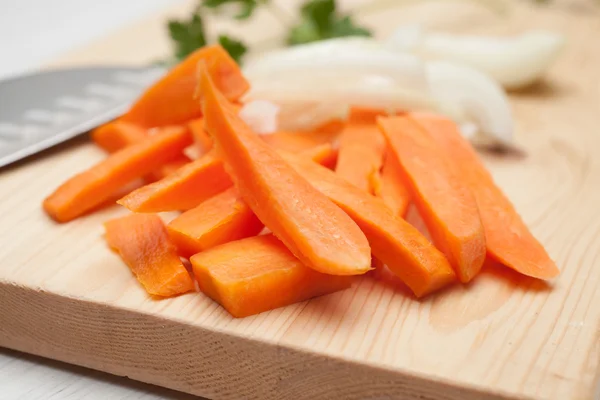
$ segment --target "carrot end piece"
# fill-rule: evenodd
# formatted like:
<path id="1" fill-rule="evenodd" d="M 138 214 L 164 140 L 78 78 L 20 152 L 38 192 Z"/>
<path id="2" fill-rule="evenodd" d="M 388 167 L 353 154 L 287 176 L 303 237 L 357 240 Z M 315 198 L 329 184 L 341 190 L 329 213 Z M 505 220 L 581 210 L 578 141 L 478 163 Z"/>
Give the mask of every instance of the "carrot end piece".
<path id="1" fill-rule="evenodd" d="M 175 246 L 170 242 L 165 225 L 158 215 L 150 214 L 133 214 L 105 222 L 106 239 L 110 247 L 119 254 L 122 259 L 129 267 L 140 283 L 149 294 L 154 296 L 167 297 L 178 295 L 194 290 L 194 284 L 192 279 L 177 254 Z"/>

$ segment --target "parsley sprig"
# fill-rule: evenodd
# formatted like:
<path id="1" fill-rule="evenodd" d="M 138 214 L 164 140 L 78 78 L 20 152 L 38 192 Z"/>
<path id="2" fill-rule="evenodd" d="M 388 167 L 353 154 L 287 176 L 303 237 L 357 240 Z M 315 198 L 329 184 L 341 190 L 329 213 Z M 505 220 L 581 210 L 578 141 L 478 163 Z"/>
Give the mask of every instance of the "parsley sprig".
<path id="1" fill-rule="evenodd" d="M 370 30 L 355 23 L 352 16 L 343 14 L 338 10 L 335 0 L 308 0 L 300 8 L 300 19 L 292 24 L 288 18 L 282 18 L 283 13 L 278 9 L 272 0 L 201 0 L 189 19 L 168 21 L 168 30 L 173 44 L 174 54 L 174 62 L 181 60 L 197 49 L 211 43 L 219 42 L 239 64 L 248 48 L 243 41 L 228 34 L 221 33 L 215 36 L 208 35 L 203 19 L 206 13 L 214 13 L 223 14 L 229 9 L 234 9 L 230 16 L 239 20 L 246 20 L 252 17 L 258 8 L 263 7 L 269 11 L 287 27 L 286 41 L 288 45 L 297 45 L 332 38 L 350 36 L 371 36 Z"/>

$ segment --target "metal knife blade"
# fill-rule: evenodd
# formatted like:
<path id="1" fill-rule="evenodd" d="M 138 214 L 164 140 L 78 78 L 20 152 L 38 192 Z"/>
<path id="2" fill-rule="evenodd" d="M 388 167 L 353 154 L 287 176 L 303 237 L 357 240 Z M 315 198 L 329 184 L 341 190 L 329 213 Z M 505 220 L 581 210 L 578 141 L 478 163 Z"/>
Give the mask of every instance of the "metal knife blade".
<path id="1" fill-rule="evenodd" d="M 143 68 L 116 66 L 102 66 L 52 70 L 17 77 L 0 82 L 0 168 L 65 141 L 113 119 L 124 113 L 136 98 L 150 85 L 167 71 L 162 68 Z"/>

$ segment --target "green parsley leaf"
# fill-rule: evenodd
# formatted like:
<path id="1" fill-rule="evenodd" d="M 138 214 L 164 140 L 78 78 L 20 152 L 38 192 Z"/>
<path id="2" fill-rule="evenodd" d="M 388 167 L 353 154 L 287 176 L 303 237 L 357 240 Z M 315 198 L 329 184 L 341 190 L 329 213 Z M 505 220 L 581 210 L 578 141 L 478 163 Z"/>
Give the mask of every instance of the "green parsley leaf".
<path id="1" fill-rule="evenodd" d="M 362 36 L 367 37 L 372 36 L 372 32 L 365 28 L 355 25 L 350 16 L 345 16 L 338 20 L 332 25 L 330 33 L 330 37 Z"/>
<path id="2" fill-rule="evenodd" d="M 334 0 L 312 0 L 304 4 L 301 9 L 301 14 L 303 18 L 312 22 L 321 34 L 325 34 L 328 30 L 335 17 L 336 5 Z"/>
<path id="3" fill-rule="evenodd" d="M 172 20 L 168 21 L 168 28 L 169 34 L 173 42 L 175 57 L 180 60 L 186 57 L 198 48 L 205 46 L 207 42 L 206 39 L 203 22 L 199 13 L 194 13 L 189 21 L 184 21 Z"/>
<path id="4" fill-rule="evenodd" d="M 371 32 L 367 29 L 359 26 L 355 24 L 350 16 L 337 14 L 336 5 L 335 0 L 309 0 L 302 6 L 301 11 L 302 21 L 290 30 L 287 40 L 288 44 L 295 45 L 333 38 L 351 36 L 372 36 Z"/>
<path id="5" fill-rule="evenodd" d="M 230 55 L 238 64 L 241 64 L 241 60 L 243 56 L 247 51 L 247 47 L 240 41 L 229 36 L 225 35 L 220 35 L 218 39 L 220 44 Z"/>
<path id="6" fill-rule="evenodd" d="M 291 29 L 288 35 L 287 42 L 290 45 L 297 45 L 316 41 L 321 40 L 321 35 L 317 27 L 313 21 L 308 20 L 304 20 L 298 25 L 292 28 Z"/>
<path id="7" fill-rule="evenodd" d="M 258 5 L 258 0 L 203 0 L 202 3 L 203 6 L 208 8 L 217 9 L 221 8 L 221 6 L 229 4 L 234 4 L 238 5 L 239 9 L 238 13 L 234 15 L 234 18 L 241 20 L 247 19 L 252 16 L 253 13 Z M 264 4 L 270 0 L 259 0 Z"/>

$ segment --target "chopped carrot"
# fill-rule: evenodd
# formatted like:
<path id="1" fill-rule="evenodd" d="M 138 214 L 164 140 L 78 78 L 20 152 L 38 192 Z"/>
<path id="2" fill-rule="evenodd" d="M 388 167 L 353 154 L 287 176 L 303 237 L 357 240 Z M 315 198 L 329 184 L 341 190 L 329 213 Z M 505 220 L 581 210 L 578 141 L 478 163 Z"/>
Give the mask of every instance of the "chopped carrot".
<path id="1" fill-rule="evenodd" d="M 203 118 L 198 118 L 193 120 L 188 123 L 188 127 L 189 127 L 195 140 L 196 145 L 201 155 L 205 154 L 212 149 L 213 144 L 212 140 L 204 128 L 204 123 Z"/>
<path id="2" fill-rule="evenodd" d="M 337 164 L 335 169 L 336 173 L 359 188 L 369 193 L 373 193 L 373 189 L 370 184 L 370 177 L 381 168 L 384 150 L 385 150 L 385 141 L 375 122 L 376 117 L 385 113 L 374 110 L 368 110 L 360 108 L 354 108 L 350 110 L 349 120 L 342 132 L 340 136 L 340 143 Z"/>
<path id="3" fill-rule="evenodd" d="M 265 225 L 306 265 L 320 272 L 338 275 L 354 275 L 368 272 L 371 263 L 370 248 L 366 238 L 355 223 L 340 209 L 315 189 L 283 160 L 274 149 L 262 141 L 237 115 L 230 103 L 215 87 L 206 67 L 202 63 L 199 67 L 200 78 L 199 83 L 204 99 L 203 106 L 206 128 L 213 138 L 239 191 L 242 198 Z"/>
<path id="4" fill-rule="evenodd" d="M 211 151 L 200 158 L 184 165 L 161 180 L 142 187 L 130 193 L 117 202 L 134 212 L 157 212 L 190 210 L 209 198 L 231 187 L 233 183 L 225 170 L 222 159 L 215 151 Z M 325 145 L 302 152 L 316 161 L 328 165 L 335 159 L 337 152 L 329 145 Z"/>
<path id="5" fill-rule="evenodd" d="M 242 96 L 250 86 L 243 76 L 237 64 L 221 46 L 214 45 L 204 47 L 194 52 L 172 69 L 161 79 L 146 91 L 122 118 L 125 121 L 134 123 L 146 127 L 151 127 L 180 124 L 197 117 L 201 116 L 201 107 L 194 98 L 197 81 L 196 69 L 199 62 L 205 61 L 209 68 L 209 72 L 216 85 L 229 100 L 235 100 Z"/>
<path id="6" fill-rule="evenodd" d="M 169 233 L 183 257 L 187 257 L 217 245 L 256 235 L 265 227 L 246 204 L 240 200 L 236 188 L 231 188 L 203 202 L 196 207 L 183 213 L 172 221 L 168 226 Z"/>
<path id="7" fill-rule="evenodd" d="M 57 190 L 44 200 L 43 206 L 47 214 L 59 222 L 64 222 L 74 219 L 102 203 L 121 188 L 180 155 L 182 150 L 191 143 L 192 139 L 187 130 L 182 128 L 173 128 L 165 130 L 161 133 L 118 151 L 89 169 L 76 175 L 60 186 Z"/>
<path id="8" fill-rule="evenodd" d="M 190 162 L 161 180 L 142 187 L 132 192 L 117 202 L 134 212 L 161 212 L 166 211 L 189 210 L 209 198 L 227 189 L 233 184 L 225 170 L 222 160 L 215 152 L 211 151 L 197 160 Z"/>
<path id="9" fill-rule="evenodd" d="M 378 123 L 399 163 L 406 186 L 436 245 L 447 257 L 462 282 L 468 282 L 478 274 L 482 267 L 486 255 L 485 235 L 478 208 L 473 194 L 439 144 L 417 124 L 406 116 L 378 118 Z"/>
<path id="10" fill-rule="evenodd" d="M 348 123 L 355 124 L 376 124 L 377 117 L 386 115 L 388 113 L 384 110 L 380 109 L 357 106 L 350 107 L 350 110 L 348 116 Z"/>
<path id="11" fill-rule="evenodd" d="M 387 265 L 395 274 L 401 278 L 418 298 L 437 290 L 455 281 L 455 274 L 448 261 L 416 228 L 397 216 L 378 198 L 367 193 L 346 181 L 335 173 L 309 160 L 288 154 L 285 158 L 295 170 L 306 179 L 317 189 L 344 210 L 360 227 L 370 243 L 373 255 Z"/>
<path id="12" fill-rule="evenodd" d="M 118 120 L 103 125 L 93 130 L 91 134 L 92 140 L 101 148 L 110 153 L 114 152 L 144 139 L 148 136 L 146 129 L 134 124 Z"/>
<path id="13" fill-rule="evenodd" d="M 231 188 L 203 202 L 196 207 L 183 213 L 172 221 L 168 226 L 169 233 L 180 251 L 181 255 L 187 257 L 211 247 L 258 234 L 264 226 L 247 205 L 240 198 L 236 189 Z M 316 149 L 303 152 L 303 156 L 320 163 L 328 161 L 333 150 L 331 144 L 318 145 Z"/>
<path id="14" fill-rule="evenodd" d="M 333 135 L 339 135 L 344 127 L 346 123 L 345 121 L 341 119 L 336 118 L 325 122 L 315 127 L 314 131 L 322 134 L 327 133 Z"/>
<path id="15" fill-rule="evenodd" d="M 281 131 L 266 135 L 259 136 L 267 143 L 276 148 L 291 152 L 297 152 L 311 149 L 322 144 L 331 143 L 338 135 L 336 133 L 317 131 L 303 132 L 293 132 Z"/>
<path id="16" fill-rule="evenodd" d="M 385 156 L 381 172 L 375 172 L 372 176 L 371 184 L 375 195 L 381 198 L 384 202 L 393 212 L 396 216 L 404 217 L 410 204 L 410 195 L 406 186 L 403 181 L 401 168 L 394 153 L 388 149 Z"/>
<path id="17" fill-rule="evenodd" d="M 470 144 L 461 135 L 456 125 L 451 121 L 441 117 L 421 114 L 416 114 L 410 117 L 424 128 L 441 146 L 448 156 L 453 159 L 463 179 L 470 187 L 478 204 L 485 231 L 488 255 L 497 261 L 522 274 L 541 279 L 549 279 L 558 275 L 560 271 L 540 243 L 532 234 L 510 201 L 494 182 L 493 178 Z"/>
<path id="18" fill-rule="evenodd" d="M 181 153 L 180 155 L 171 161 L 161 166 L 157 169 L 144 176 L 144 179 L 148 182 L 155 182 L 164 178 L 172 174 L 181 168 L 185 165 L 191 162 L 190 158 Z"/>
<path id="19" fill-rule="evenodd" d="M 146 139 L 149 135 L 148 130 L 133 124 L 121 121 L 112 121 L 96 129 L 92 133 L 92 138 L 97 145 L 109 153 L 113 153 L 123 148 Z M 163 178 L 190 161 L 188 157 L 182 154 L 170 162 L 161 166 L 156 170 L 151 172 L 144 177 L 145 181 L 152 182 L 159 180 Z M 165 127 L 157 130 L 154 134 L 158 134 L 165 129 L 172 129 L 172 127 Z"/>
<path id="20" fill-rule="evenodd" d="M 167 297 L 185 293 L 194 290 L 194 282 L 177 254 L 175 246 L 170 242 L 165 225 L 158 215 L 150 214 L 132 214 L 127 216 L 112 220 L 105 223 L 106 239 L 110 247 L 117 252 L 149 294 L 157 296 Z"/>
<path id="21" fill-rule="evenodd" d="M 274 235 L 263 235 L 227 243 L 194 255 L 190 260 L 201 291 L 220 304 L 234 317 L 245 317 L 306 300 L 318 296 L 349 288 L 354 278 L 350 276 L 337 276 L 323 274 L 305 266 Z"/>
<path id="22" fill-rule="evenodd" d="M 312 160 L 317 163 L 329 168 L 334 164 L 337 158 L 338 150 L 333 148 L 332 144 L 327 143 L 318 145 L 313 148 L 302 151 L 300 154 L 302 156 Z M 280 148 L 276 150 L 281 151 Z"/>

